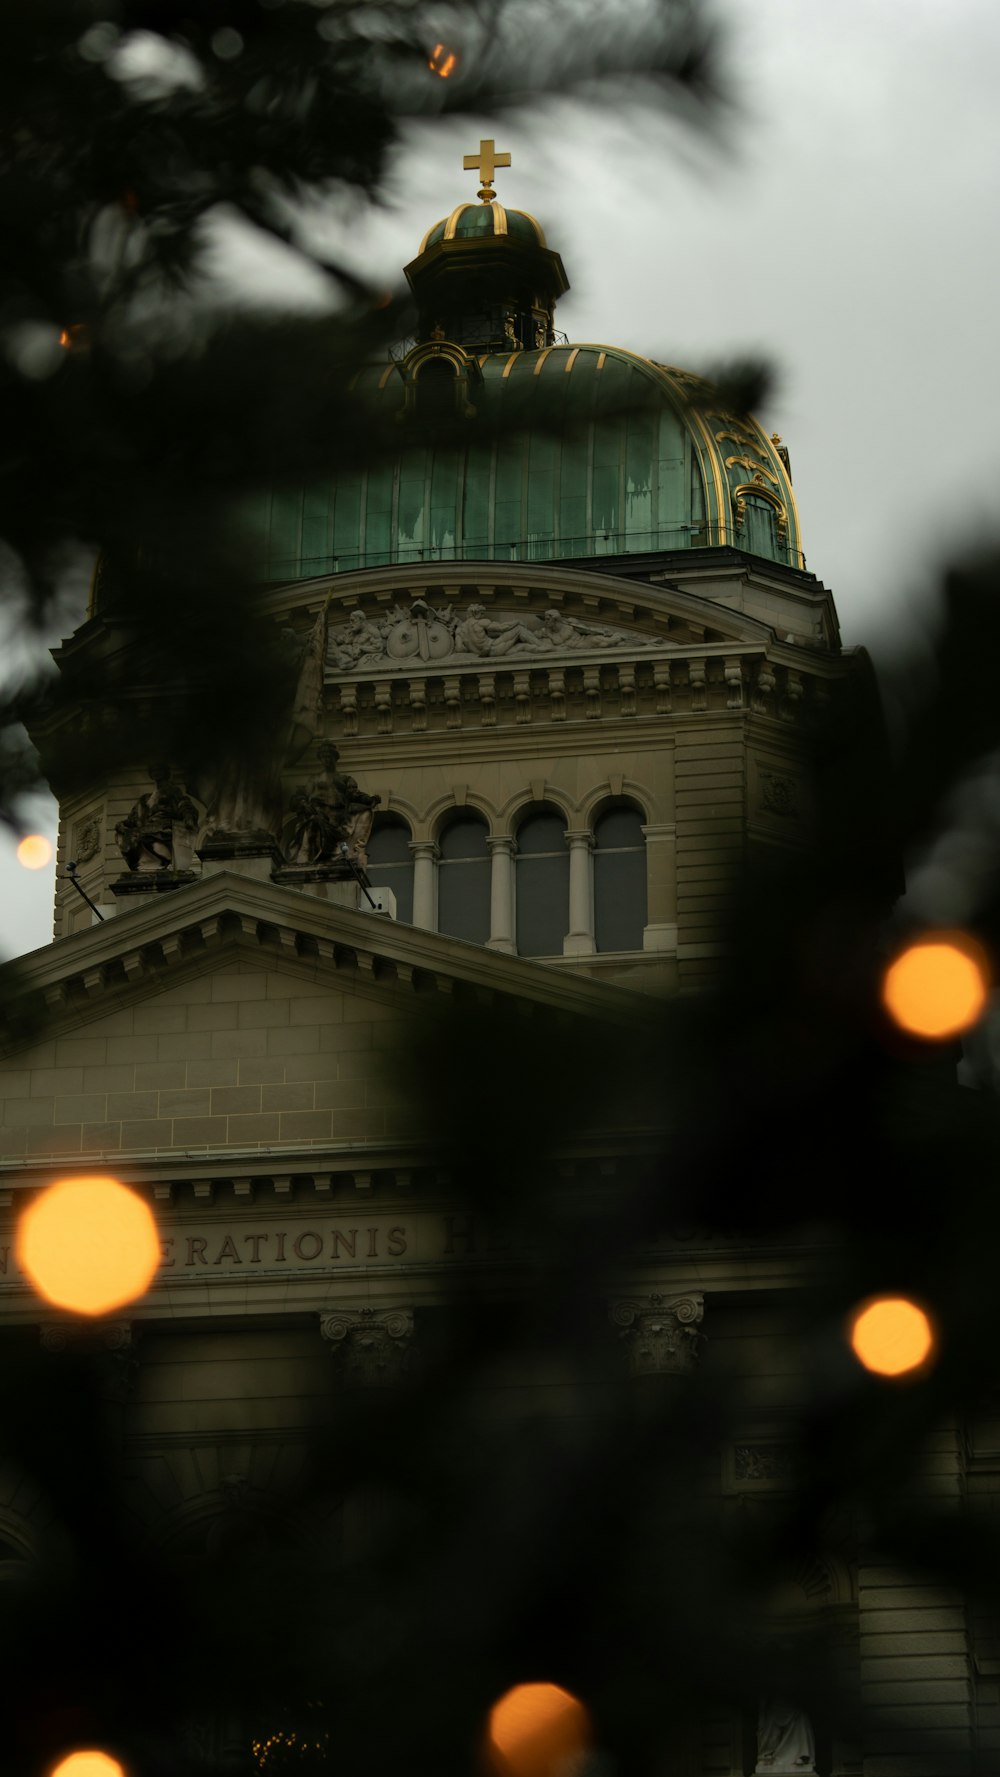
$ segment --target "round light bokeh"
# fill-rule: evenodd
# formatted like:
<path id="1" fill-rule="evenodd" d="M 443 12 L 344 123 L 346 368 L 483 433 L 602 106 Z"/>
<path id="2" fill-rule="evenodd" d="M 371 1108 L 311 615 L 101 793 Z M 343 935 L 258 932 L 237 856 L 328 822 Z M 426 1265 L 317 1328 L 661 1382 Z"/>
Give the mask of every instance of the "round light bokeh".
<path id="1" fill-rule="evenodd" d="M 47 1777 L 126 1777 L 124 1768 L 117 1759 L 97 1749 L 87 1749 L 72 1752 L 51 1769 Z"/>
<path id="2" fill-rule="evenodd" d="M 48 838 L 39 834 L 31 834 L 22 838 L 17 847 L 16 854 L 19 863 L 28 870 L 37 870 L 46 867 L 52 859 L 53 853 L 52 845 Z"/>
<path id="3" fill-rule="evenodd" d="M 160 1262 L 160 1242 L 154 1217 L 145 1202 L 134 1192 L 110 1177 L 79 1177 L 60 1180 L 39 1195 L 19 1219 L 16 1246 L 18 1263 L 37 1292 L 54 1305 L 91 1316 L 107 1313 L 146 1293 Z"/>
<path id="4" fill-rule="evenodd" d="M 588 1712 L 575 1696 L 552 1683 L 529 1683 L 513 1687 L 494 1704 L 488 1719 L 487 1760 L 498 1777 L 573 1777 L 590 1749 L 592 1736 Z"/>
<path id="5" fill-rule="evenodd" d="M 886 969 L 881 992 L 887 1011 L 899 1027 L 910 1034 L 931 1040 L 947 1040 L 972 1027 L 983 1014 L 990 986 L 990 970 L 984 950 L 969 934 L 948 932 L 927 935 L 910 944 Z"/>
<path id="6" fill-rule="evenodd" d="M 928 1315 L 918 1304 L 905 1297 L 886 1296 L 869 1301 L 852 1315 L 850 1326 L 850 1342 L 857 1358 L 872 1373 L 888 1377 L 910 1374 L 925 1367 L 934 1349 L 934 1332 Z"/>

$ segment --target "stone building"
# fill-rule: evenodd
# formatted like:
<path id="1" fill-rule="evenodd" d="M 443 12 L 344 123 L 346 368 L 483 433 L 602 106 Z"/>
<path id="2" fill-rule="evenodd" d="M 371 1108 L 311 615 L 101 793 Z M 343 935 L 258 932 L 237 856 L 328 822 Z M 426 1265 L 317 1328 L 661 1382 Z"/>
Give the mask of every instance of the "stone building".
<path id="1" fill-rule="evenodd" d="M 152 779 L 144 760 L 62 801 L 55 941 L 19 964 L 18 992 L 46 1009 L 42 1036 L 14 1039 L 0 1073 L 5 1229 L 0 1240 L 0 1320 L 66 1338 L 65 1324 L 29 1293 L 13 1259 L 12 1218 L 25 1192 L 71 1171 L 111 1171 L 151 1199 L 162 1227 L 164 1262 L 153 1288 L 107 1336 L 139 1353 L 124 1431 L 140 1509 L 161 1539 L 207 1535 L 234 1489 L 264 1499 L 295 1471 L 332 1360 L 342 1380 L 389 1381 L 420 1342 L 422 1320 L 454 1278 L 492 1278 L 495 1268 L 464 1179 L 444 1179 L 384 1068 L 432 1001 L 471 996 L 562 1027 L 566 1019 L 632 1024 L 656 996 L 698 991 L 718 958 L 730 870 L 750 853 L 808 844 L 810 810 L 803 749 L 813 715 L 860 667 L 842 645 L 832 596 L 805 566 L 787 449 L 747 417 L 732 417 L 698 378 L 611 345 L 567 342 L 554 323 L 567 275 L 535 219 L 496 200 L 489 143 L 482 146 L 482 191 L 429 230 L 407 272 L 420 320 L 406 353 L 359 371 L 359 387 L 399 424 L 398 458 L 324 486 L 278 491 L 259 513 L 262 602 L 287 639 L 296 677 L 287 750 L 270 767 L 168 760 Z M 830 1612 L 869 1703 L 869 1744 L 828 1736 L 814 1751 L 821 1777 L 960 1777 L 974 1745 L 1000 1747 L 996 1682 L 959 1601 L 922 1594 L 905 1575 L 861 1563 L 846 1549 L 843 1561 L 789 1582 L 788 1617 Z M 702 1363 L 755 1379 L 742 1436 L 719 1454 L 720 1501 L 764 1501 L 783 1487 L 782 1420 L 803 1381 L 782 1340 L 783 1303 L 809 1270 L 804 1258 L 685 1237 L 644 1252 L 607 1282 L 609 1317 L 640 1371 L 685 1371 L 704 1332 Z M 707 1720 L 686 1777 L 812 1767 L 804 1721 L 764 1723 L 756 1755 L 744 1720 L 720 1710 Z M 1000 1458 L 943 1432 L 927 1473 L 943 1504 L 1000 1471 Z M 99 589 L 89 619 L 58 656 L 62 670 L 115 655 L 129 640 Z M 921 1686 L 940 1724 L 938 1764 L 896 1758 L 893 1721 Z M 0 1476 L 0 1535 L 12 1556 L 27 1553 L 41 1532 L 12 1475 Z M 583 1137 L 567 1160 L 569 1180 L 642 1160 L 625 1130 L 614 1153 Z"/>

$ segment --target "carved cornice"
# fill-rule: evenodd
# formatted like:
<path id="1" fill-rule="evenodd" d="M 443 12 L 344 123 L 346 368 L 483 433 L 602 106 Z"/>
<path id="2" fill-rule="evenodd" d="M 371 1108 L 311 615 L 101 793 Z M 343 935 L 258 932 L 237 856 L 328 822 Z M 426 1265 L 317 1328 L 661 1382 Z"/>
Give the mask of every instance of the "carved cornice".
<path id="1" fill-rule="evenodd" d="M 414 1318 L 411 1310 L 398 1308 L 382 1310 L 367 1306 L 354 1310 L 342 1310 L 320 1315 L 321 1336 L 329 1341 L 347 1379 L 359 1386 L 376 1387 L 394 1386 L 403 1380 L 409 1367 Z"/>
<path id="2" fill-rule="evenodd" d="M 373 668 L 370 672 L 336 673 L 328 678 L 327 703 L 333 731 L 341 737 L 369 739 L 392 733 L 446 735 L 449 731 L 495 729 L 509 737 L 516 728 L 567 722 L 622 722 L 659 716 L 692 717 L 746 711 L 796 725 L 808 724 L 830 696 L 830 670 L 817 674 L 810 670 L 815 660 L 797 657 L 793 667 L 759 650 L 733 652 L 730 643 L 705 644 L 696 653 L 677 646 L 632 646 L 598 654 L 582 653 L 553 665 L 529 658 L 486 662 L 455 657 L 441 663 L 419 661 L 402 671 Z"/>
<path id="3" fill-rule="evenodd" d="M 703 1316 L 704 1300 L 701 1292 L 668 1298 L 655 1293 L 639 1298 L 619 1298 L 610 1304 L 610 1320 L 623 1344 L 631 1375 L 638 1376 L 675 1374 L 684 1375 L 693 1369 L 704 1337 L 699 1330 Z"/>
<path id="4" fill-rule="evenodd" d="M 48 1035 L 62 1024 L 73 1025 L 131 1002 L 133 994 L 161 988 L 170 972 L 212 966 L 213 954 L 242 947 L 272 962 L 307 968 L 313 978 L 322 975 L 406 994 L 452 994 L 457 987 L 580 1013 L 631 1022 L 650 1013 L 646 995 L 538 969 L 532 961 L 469 946 L 446 937 L 319 901 L 292 888 L 220 871 L 124 916 L 84 930 L 0 971 L 7 984 L 8 1050 L 32 1042 L 35 1016 Z"/>

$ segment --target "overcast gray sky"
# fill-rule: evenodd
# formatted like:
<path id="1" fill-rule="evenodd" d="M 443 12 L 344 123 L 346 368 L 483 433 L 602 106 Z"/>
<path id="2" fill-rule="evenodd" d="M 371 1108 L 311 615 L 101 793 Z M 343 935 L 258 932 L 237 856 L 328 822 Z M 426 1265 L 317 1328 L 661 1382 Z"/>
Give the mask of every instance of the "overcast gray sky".
<path id="1" fill-rule="evenodd" d="M 742 111 L 710 147 L 640 113 L 584 114 L 564 101 L 481 130 L 514 156 L 496 184 L 501 200 L 539 215 L 573 285 L 557 316 L 571 339 L 616 343 L 695 370 L 748 351 L 766 354 L 780 373 L 780 390 L 760 418 L 789 448 L 809 567 L 836 595 L 845 642 L 865 642 L 880 658 L 915 621 L 932 628 L 934 572 L 942 556 L 1000 530 L 996 492 L 1000 459 L 996 404 L 1000 375 L 1000 248 L 998 244 L 1000 8 L 994 0 L 841 0 L 824 8 L 805 0 L 717 0 Z M 461 154 L 477 145 L 477 128 L 437 124 L 416 132 L 393 173 L 390 210 L 351 230 L 352 251 L 367 274 L 393 284 L 431 222 L 475 191 L 475 177 L 461 170 Z M 21 870 L 6 837 L 0 837 L 1 950 L 11 956 L 49 941 L 53 873 Z M 220 277 L 233 292 L 291 289 L 296 281 L 272 248 L 258 250 L 223 225 L 217 254 Z M 39 808 L 38 829 L 54 834 L 54 810 Z"/>

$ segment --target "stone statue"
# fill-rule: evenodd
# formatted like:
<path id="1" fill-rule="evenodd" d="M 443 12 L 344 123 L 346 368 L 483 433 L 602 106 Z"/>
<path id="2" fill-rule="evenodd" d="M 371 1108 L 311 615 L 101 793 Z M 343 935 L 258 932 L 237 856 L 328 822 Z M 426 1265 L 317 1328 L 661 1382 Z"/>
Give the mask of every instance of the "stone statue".
<path id="1" fill-rule="evenodd" d="M 338 769 L 339 751 L 333 744 L 325 743 L 319 752 L 324 770 L 308 789 L 296 792 L 291 800 L 289 816 L 285 824 L 287 860 L 292 864 L 313 865 L 334 862 L 342 856 L 341 847 L 346 844 L 349 857 L 363 867 L 367 862 L 366 848 L 380 796 L 367 794 L 360 790 L 354 777 L 341 774 Z"/>
<path id="2" fill-rule="evenodd" d="M 468 606 L 467 616 L 456 623 L 454 634 L 456 652 L 492 657 L 506 655 L 521 642 L 537 650 L 539 646 L 539 634 L 516 619 L 488 618 L 482 603 L 473 603 Z"/>
<path id="3" fill-rule="evenodd" d="M 566 648 L 605 647 L 620 643 L 622 635 L 601 626 L 588 625 L 551 607 L 542 614 L 542 646 L 546 648 Z M 647 645 L 644 638 L 636 638 L 638 645 Z"/>
<path id="4" fill-rule="evenodd" d="M 155 764 L 149 771 L 155 787 L 141 796 L 125 818 L 117 823 L 115 830 L 116 840 L 130 872 L 142 874 L 188 870 L 191 865 L 195 834 L 199 825 L 199 815 L 194 803 L 180 784 L 173 781 L 169 767 Z"/>
<path id="5" fill-rule="evenodd" d="M 330 658 L 342 670 L 348 671 L 373 664 L 383 658 L 385 651 L 385 637 L 380 626 L 366 617 L 360 610 L 354 610 L 345 624 L 331 637 Z"/>
<path id="6" fill-rule="evenodd" d="M 286 652 L 285 666 L 293 688 L 286 725 L 268 746 L 221 755 L 196 779 L 192 778 L 192 787 L 207 808 L 207 840 L 216 848 L 227 843 L 275 844 L 280 825 L 282 770 L 296 762 L 321 730 L 324 659 L 329 598 L 304 642 L 288 628 L 281 632 L 281 644 Z"/>
<path id="7" fill-rule="evenodd" d="M 815 1773 L 815 1742 L 811 1725 L 805 1713 L 795 1705 L 776 1698 L 765 1698 L 761 1703 L 758 1720 L 756 1777 L 778 1777 L 778 1773 Z"/>

